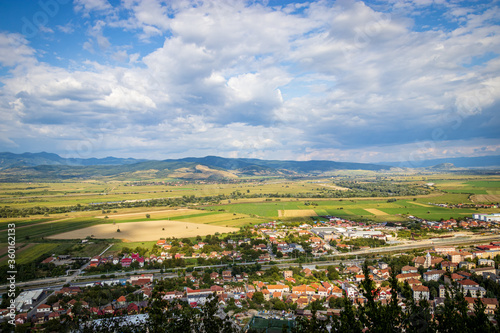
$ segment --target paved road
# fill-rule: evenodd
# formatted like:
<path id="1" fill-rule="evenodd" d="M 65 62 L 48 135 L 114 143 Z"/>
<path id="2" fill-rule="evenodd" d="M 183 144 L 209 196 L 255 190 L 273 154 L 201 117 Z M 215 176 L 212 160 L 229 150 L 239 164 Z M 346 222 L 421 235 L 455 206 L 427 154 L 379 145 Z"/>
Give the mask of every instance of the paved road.
<path id="1" fill-rule="evenodd" d="M 421 248 L 430 248 L 436 245 L 454 245 L 475 244 L 496 241 L 500 241 L 500 235 L 492 235 L 490 236 L 477 236 L 465 238 L 452 238 L 448 239 L 431 241 L 429 240 L 417 242 L 413 244 L 398 245 L 387 247 L 372 248 L 368 250 L 362 250 L 336 254 L 332 258 L 339 258 L 347 256 L 360 255 L 389 252 L 404 251 Z M 100 279 L 103 274 L 84 276 L 79 276 L 76 271 L 71 277 L 65 277 L 49 278 L 25 282 L 18 282 L 17 286 L 21 287 L 38 286 L 49 286 L 67 283 L 80 279 L 97 280 L 108 280 L 113 278 Z M 175 277 L 177 274 L 159 274 L 159 269 L 151 270 L 138 270 L 130 272 L 116 272 L 112 273 L 117 278 L 128 275 L 152 273 L 167 278 Z M 337 265 L 341 263 L 346 264 L 346 261 L 334 260 L 328 261 L 315 261 L 302 264 L 308 264 L 321 266 L 328 265 Z M 292 267 L 302 265 L 299 263 L 285 263 L 276 265 L 281 268 L 292 266 Z M 8 285 L 0 285 L 0 290 L 4 290 L 8 289 Z M 274 265 L 262 265 L 262 269 L 268 269 Z M 349 260 L 353 262 L 362 262 L 365 259 L 357 259 L 355 260 Z M 230 265 L 215 265 L 212 267 L 226 267 Z M 174 268 L 173 270 L 179 270 L 184 268 Z M 84 270 L 85 265 L 79 270 Z M 246 263 L 237 263 L 241 265 Z M 106 249 L 103 253 L 108 250 Z"/>

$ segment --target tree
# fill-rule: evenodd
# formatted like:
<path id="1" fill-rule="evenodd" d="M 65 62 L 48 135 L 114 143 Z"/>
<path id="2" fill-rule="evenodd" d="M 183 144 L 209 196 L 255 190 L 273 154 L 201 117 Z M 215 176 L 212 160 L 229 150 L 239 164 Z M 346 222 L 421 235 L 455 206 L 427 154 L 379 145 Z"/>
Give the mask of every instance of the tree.
<path id="1" fill-rule="evenodd" d="M 363 327 L 357 316 L 357 311 L 350 300 L 344 295 L 343 302 L 344 305 L 342 310 L 338 319 L 334 315 L 332 325 L 332 331 L 337 332 L 355 333 L 359 333 L 363 332 Z"/>
<path id="2" fill-rule="evenodd" d="M 329 318 L 322 320 L 317 317 L 317 312 L 314 308 L 312 311 L 312 315 L 311 319 L 302 316 L 296 319 L 296 326 L 292 329 L 292 333 L 312 332 L 319 333 L 329 333 L 328 327 L 330 323 L 330 319 Z"/>
<path id="3" fill-rule="evenodd" d="M 287 309 L 286 305 L 283 301 L 279 300 L 274 303 L 273 308 L 280 311 L 285 310 Z"/>
<path id="4" fill-rule="evenodd" d="M 58 301 L 58 297 L 56 295 L 52 295 L 50 296 L 49 296 L 46 302 L 49 305 L 51 305 L 57 302 Z"/>
<path id="5" fill-rule="evenodd" d="M 344 300 L 345 299 L 341 298 L 333 297 L 333 296 L 328 299 L 328 305 L 330 309 L 342 308 L 344 304 Z"/>
<path id="6" fill-rule="evenodd" d="M 150 214 L 146 214 L 146 218 L 149 219 L 150 218 Z"/>
<path id="7" fill-rule="evenodd" d="M 330 265 L 332 266 L 328 266 L 327 271 L 328 271 L 327 278 L 331 280 L 335 280 L 339 279 L 339 274 L 335 266 Z"/>
<path id="8" fill-rule="evenodd" d="M 404 318 L 404 325 L 406 328 L 406 332 L 413 333 L 427 333 L 436 332 L 435 324 L 432 318 L 431 310 L 429 304 L 426 300 L 420 300 L 417 304 L 413 298 L 412 298 L 407 301 L 407 312 Z"/>
<path id="9" fill-rule="evenodd" d="M 473 315 L 469 317 L 469 321 L 468 326 L 470 327 L 471 331 L 475 333 L 484 332 L 484 333 L 495 332 L 495 328 L 490 321 L 487 314 L 485 312 L 486 306 L 479 297 L 475 301 L 473 309 Z"/>
<path id="10" fill-rule="evenodd" d="M 254 299 L 252 300 L 259 304 L 263 304 L 265 301 L 265 299 L 262 292 L 255 292 L 252 299 Z"/>

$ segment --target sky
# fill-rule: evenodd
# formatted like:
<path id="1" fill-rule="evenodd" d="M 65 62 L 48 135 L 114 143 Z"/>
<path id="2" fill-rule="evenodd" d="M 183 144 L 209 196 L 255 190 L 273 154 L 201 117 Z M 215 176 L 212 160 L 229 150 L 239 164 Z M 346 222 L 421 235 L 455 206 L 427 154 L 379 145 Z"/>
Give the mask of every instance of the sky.
<path id="1" fill-rule="evenodd" d="M 150 0 L 0 0 L 0 150 L 18 153 L 47 151 L 66 157 L 128 157 L 152 159 L 215 156 L 289 160 L 323 160 L 365 162 L 397 161 L 417 166 L 420 160 L 437 158 L 500 155 L 500 10 L 498 1 L 400 0 L 379 1 L 327 0 L 322 1 Z"/>

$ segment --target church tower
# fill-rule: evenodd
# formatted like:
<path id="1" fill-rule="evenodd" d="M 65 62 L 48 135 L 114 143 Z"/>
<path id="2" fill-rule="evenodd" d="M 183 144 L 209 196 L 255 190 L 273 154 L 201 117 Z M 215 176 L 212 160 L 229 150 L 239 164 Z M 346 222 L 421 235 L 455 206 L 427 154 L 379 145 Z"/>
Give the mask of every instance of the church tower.
<path id="1" fill-rule="evenodd" d="M 423 267 L 427 269 L 428 268 L 431 266 L 431 256 L 429 252 L 427 252 L 427 254 L 425 258 L 425 263 L 424 261 Z"/>

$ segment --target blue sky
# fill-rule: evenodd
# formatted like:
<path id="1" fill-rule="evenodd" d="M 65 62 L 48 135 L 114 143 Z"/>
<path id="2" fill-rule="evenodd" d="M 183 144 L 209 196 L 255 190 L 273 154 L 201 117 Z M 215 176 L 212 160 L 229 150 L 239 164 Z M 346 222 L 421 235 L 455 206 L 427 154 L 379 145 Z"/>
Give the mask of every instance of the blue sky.
<path id="1" fill-rule="evenodd" d="M 28 1 L 0 1 L 0 151 L 23 152 L 49 151 L 68 157 L 103 157 L 108 156 L 159 159 L 214 155 L 229 157 L 308 160 L 313 159 L 365 162 L 398 161 L 417 164 L 419 160 L 435 158 L 495 155 L 500 154 L 500 52 L 499 7 L 497 1 L 398 0 L 365 2 L 348 0 L 330 1 L 267 1 L 53 0 Z"/>

